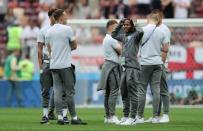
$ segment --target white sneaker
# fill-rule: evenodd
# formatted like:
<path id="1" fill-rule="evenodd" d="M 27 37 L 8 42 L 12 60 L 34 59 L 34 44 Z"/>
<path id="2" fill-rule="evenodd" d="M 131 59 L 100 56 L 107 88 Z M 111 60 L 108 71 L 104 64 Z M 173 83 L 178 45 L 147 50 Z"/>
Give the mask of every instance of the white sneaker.
<path id="1" fill-rule="evenodd" d="M 146 123 L 151 123 L 153 118 L 151 116 L 150 118 L 144 121 Z M 159 116 L 155 117 L 160 121 L 161 117 Z"/>
<path id="2" fill-rule="evenodd" d="M 170 122 L 169 116 L 167 114 L 163 114 L 163 115 L 160 120 L 160 123 L 166 123 Z"/>
<path id="3" fill-rule="evenodd" d="M 119 124 L 120 122 L 117 117 L 118 116 L 113 116 L 108 119 L 108 123 L 110 123 Z"/>
<path id="4" fill-rule="evenodd" d="M 151 122 L 154 123 L 160 123 L 160 117 L 156 116 L 158 117 L 153 117 Z"/>
<path id="5" fill-rule="evenodd" d="M 152 121 L 152 117 L 151 117 L 143 122 L 147 123 L 151 123 Z"/>
<path id="6" fill-rule="evenodd" d="M 129 117 L 122 117 L 118 124 L 124 123 L 128 118 Z"/>
<path id="7" fill-rule="evenodd" d="M 109 121 L 110 120 L 106 117 L 104 117 L 104 123 L 108 123 Z"/>
<path id="8" fill-rule="evenodd" d="M 144 123 L 144 118 L 143 117 L 139 117 L 139 115 L 136 119 L 136 123 L 140 124 L 143 123 Z"/>
<path id="9" fill-rule="evenodd" d="M 119 124 L 122 125 L 136 125 L 136 120 L 137 119 L 129 118 L 124 122 Z"/>

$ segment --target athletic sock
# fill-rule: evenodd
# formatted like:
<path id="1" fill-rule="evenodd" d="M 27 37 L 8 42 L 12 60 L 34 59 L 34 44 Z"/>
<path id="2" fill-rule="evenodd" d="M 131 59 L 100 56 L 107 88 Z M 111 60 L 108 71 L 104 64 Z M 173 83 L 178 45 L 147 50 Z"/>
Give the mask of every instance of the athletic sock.
<path id="1" fill-rule="evenodd" d="M 66 118 L 67 114 L 68 109 L 63 109 L 62 113 L 64 118 L 65 116 Z"/>
<path id="2" fill-rule="evenodd" d="M 43 116 L 49 117 L 48 116 L 48 108 L 43 108 Z"/>
<path id="3" fill-rule="evenodd" d="M 58 120 L 63 120 L 63 116 L 62 115 L 58 115 Z"/>

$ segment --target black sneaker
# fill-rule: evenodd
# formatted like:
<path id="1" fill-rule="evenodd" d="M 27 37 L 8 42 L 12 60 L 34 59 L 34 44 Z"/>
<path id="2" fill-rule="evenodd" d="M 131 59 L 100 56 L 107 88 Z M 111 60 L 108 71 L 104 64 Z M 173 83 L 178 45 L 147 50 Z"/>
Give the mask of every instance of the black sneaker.
<path id="1" fill-rule="evenodd" d="M 43 116 L 41 121 L 40 124 L 49 124 L 49 120 L 48 117 L 44 116 Z"/>
<path id="2" fill-rule="evenodd" d="M 71 124 L 74 125 L 87 125 L 87 123 L 82 121 L 79 117 L 78 119 L 74 120 L 74 119 L 71 120 Z"/>
<path id="3" fill-rule="evenodd" d="M 62 118 L 64 119 L 63 120 L 65 124 L 69 124 L 69 121 L 67 116 L 66 116 Z"/>
<path id="4" fill-rule="evenodd" d="M 57 119 L 57 124 L 60 125 L 64 125 L 65 124 L 64 120 L 59 119 L 58 121 Z"/>
<path id="5" fill-rule="evenodd" d="M 49 120 L 56 120 L 56 118 L 54 112 L 55 111 L 49 111 L 48 116 Z"/>

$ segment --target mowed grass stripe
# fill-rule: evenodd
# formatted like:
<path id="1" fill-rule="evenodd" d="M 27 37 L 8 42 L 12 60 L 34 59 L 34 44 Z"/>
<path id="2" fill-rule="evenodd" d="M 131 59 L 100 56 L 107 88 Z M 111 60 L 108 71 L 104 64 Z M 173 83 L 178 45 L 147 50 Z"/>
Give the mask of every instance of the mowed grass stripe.
<path id="1" fill-rule="evenodd" d="M 16 108 L 1 108 L 0 111 L 0 130 L 10 131 L 19 130 L 31 130 L 54 131 L 64 130 L 75 131 L 133 131 L 188 131 L 203 131 L 203 109 L 199 108 L 185 108 L 187 109 L 181 108 L 175 108 L 171 109 L 170 118 L 171 118 L 171 122 L 167 124 L 153 124 L 149 123 L 143 124 L 139 124 L 131 126 L 122 126 L 109 124 L 105 124 L 103 123 L 104 111 L 102 108 L 82 108 L 77 109 L 78 115 L 79 117 L 88 122 L 88 126 L 80 126 L 68 125 L 60 126 L 56 124 L 56 121 L 50 121 L 50 124 L 46 125 L 43 125 L 39 124 L 39 122 L 41 118 L 41 109 L 23 108 L 20 109 Z M 145 118 L 146 118 L 150 117 L 152 113 L 152 109 L 146 109 L 145 112 Z M 120 117 L 118 118 L 122 117 L 122 109 L 118 108 L 120 109 L 117 109 L 117 115 Z"/>

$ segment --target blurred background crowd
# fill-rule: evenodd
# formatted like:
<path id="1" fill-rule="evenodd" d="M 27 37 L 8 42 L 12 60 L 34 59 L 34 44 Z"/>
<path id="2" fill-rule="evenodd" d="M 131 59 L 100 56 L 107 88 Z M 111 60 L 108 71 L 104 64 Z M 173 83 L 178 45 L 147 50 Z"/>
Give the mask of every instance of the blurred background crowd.
<path id="1" fill-rule="evenodd" d="M 49 24 L 49 19 L 47 13 L 49 9 L 55 7 L 64 9 L 68 15 L 68 19 L 107 19 L 136 18 L 146 18 L 150 11 L 154 9 L 162 10 L 165 18 L 183 19 L 192 18 L 203 18 L 203 0 L 0 0 L 0 78 L 4 78 L 4 66 L 6 58 L 16 49 L 21 51 L 21 56 L 20 60 L 22 64 L 21 66 L 24 73 L 28 73 L 30 77 L 25 77 L 21 80 L 33 80 L 39 73 L 37 61 L 37 34 L 40 28 Z M 172 45 L 180 45 L 185 48 L 203 47 L 203 39 L 202 35 L 203 31 L 203 27 L 170 27 L 172 34 Z M 101 45 L 105 34 L 105 27 L 98 27 L 94 25 L 87 26 L 79 25 L 77 26 L 73 26 L 79 45 L 87 46 L 92 45 Z M 198 100 L 194 104 L 202 102 L 203 91 L 197 91 L 191 90 L 189 95 L 184 99 L 178 97 L 177 94 L 171 94 L 171 102 L 175 104 L 193 104 L 192 100 Z M 23 64 L 27 64 L 30 66 L 23 66 Z"/>

